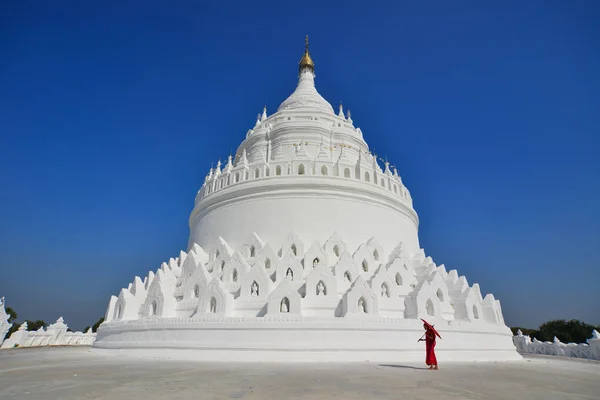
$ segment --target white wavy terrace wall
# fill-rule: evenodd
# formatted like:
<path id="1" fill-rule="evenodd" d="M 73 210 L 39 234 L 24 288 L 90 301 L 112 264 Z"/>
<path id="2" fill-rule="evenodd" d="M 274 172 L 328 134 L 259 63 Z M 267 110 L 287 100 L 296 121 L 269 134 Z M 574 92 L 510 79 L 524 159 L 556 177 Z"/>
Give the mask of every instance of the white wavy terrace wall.
<path id="1" fill-rule="evenodd" d="M 28 331 L 26 322 L 20 326 L 19 330 L 15 331 L 11 336 L 2 343 L 1 349 L 19 347 L 31 347 L 54 346 L 91 346 L 94 342 L 96 338 L 96 333 L 92 332 L 91 328 L 86 332 L 73 332 L 67 331 L 68 327 L 60 317 L 54 324 L 49 325 L 47 329 L 41 328 L 36 331 Z"/>
<path id="2" fill-rule="evenodd" d="M 559 339 L 555 337 L 553 342 L 542 342 L 534 338 L 533 341 L 529 336 L 525 335 L 519 330 L 517 335 L 513 336 L 513 342 L 516 347 L 518 352 L 522 354 L 532 354 L 571 357 L 587 359 L 600 360 L 600 334 L 594 330 L 591 338 L 587 340 L 587 343 L 578 344 L 574 343 L 562 343 Z"/>

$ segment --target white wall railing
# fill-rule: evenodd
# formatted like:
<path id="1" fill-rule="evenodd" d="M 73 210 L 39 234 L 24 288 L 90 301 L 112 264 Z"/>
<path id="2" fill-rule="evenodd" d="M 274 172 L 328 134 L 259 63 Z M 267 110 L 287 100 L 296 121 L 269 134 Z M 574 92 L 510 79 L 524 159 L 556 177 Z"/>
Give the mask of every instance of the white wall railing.
<path id="1" fill-rule="evenodd" d="M 598 360 L 600 360 L 600 334 L 595 329 L 592 333 L 592 337 L 585 343 L 580 344 L 572 343 L 562 343 L 556 336 L 553 342 L 542 342 L 536 339 L 532 339 L 527 335 L 525 335 L 519 330 L 513 338 L 513 342 L 516 347 L 518 352 L 522 354 L 535 354 L 557 356 L 571 357 Z"/>
<path id="2" fill-rule="evenodd" d="M 24 322 L 17 331 L 13 332 L 11 336 L 2 343 L 1 348 L 26 347 L 57 346 L 91 346 L 96 338 L 96 333 L 92 332 L 91 327 L 86 333 L 78 332 L 73 332 L 67 331 L 68 327 L 64 322 L 62 316 L 53 324 L 49 325 L 47 329 L 41 328 L 36 331 L 27 331 L 27 322 Z"/>

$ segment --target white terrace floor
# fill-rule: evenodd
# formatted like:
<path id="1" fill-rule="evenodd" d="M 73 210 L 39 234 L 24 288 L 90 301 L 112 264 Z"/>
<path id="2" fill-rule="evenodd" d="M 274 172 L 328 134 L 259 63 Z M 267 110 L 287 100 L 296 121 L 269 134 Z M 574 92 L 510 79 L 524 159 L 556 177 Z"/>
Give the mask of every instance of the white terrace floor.
<path id="1" fill-rule="evenodd" d="M 426 371 L 423 365 L 362 363 L 354 364 L 248 364 L 181 362 L 132 358 L 93 353 L 87 348 L 40 348 L 4 350 L 0 351 L 0 399 L 267 399 L 422 399 L 433 400 L 456 399 L 600 399 L 600 363 L 554 358 L 528 358 L 521 362 L 444 364 L 442 359 L 440 371 Z"/>

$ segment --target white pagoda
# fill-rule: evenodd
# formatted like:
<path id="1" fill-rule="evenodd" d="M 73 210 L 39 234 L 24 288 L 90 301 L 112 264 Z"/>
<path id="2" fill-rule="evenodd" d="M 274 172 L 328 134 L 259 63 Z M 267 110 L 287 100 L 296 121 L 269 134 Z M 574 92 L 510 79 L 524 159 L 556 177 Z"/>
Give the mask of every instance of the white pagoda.
<path id="1" fill-rule="evenodd" d="M 137 277 L 116 296 L 112 296 L 94 345 L 94 349 L 207 360 L 264 361 L 423 361 L 425 346 L 417 341 L 423 332 L 422 318 L 435 325 L 443 338 L 436 347 L 440 360 L 520 360 L 513 344 L 511 330 L 505 326 L 499 301 L 492 294 L 482 295 L 478 284 L 469 285 L 465 277 L 434 262 L 419 246 L 417 216 L 410 193 L 396 170 L 386 162 L 382 167 L 365 142 L 362 132 L 340 105 L 338 114 L 316 90 L 314 63 L 308 50 L 308 39 L 300 64 L 297 89 L 270 116 L 265 109 L 229 161 L 210 170 L 197 194 L 191 215 L 189 247 L 144 278 Z"/>

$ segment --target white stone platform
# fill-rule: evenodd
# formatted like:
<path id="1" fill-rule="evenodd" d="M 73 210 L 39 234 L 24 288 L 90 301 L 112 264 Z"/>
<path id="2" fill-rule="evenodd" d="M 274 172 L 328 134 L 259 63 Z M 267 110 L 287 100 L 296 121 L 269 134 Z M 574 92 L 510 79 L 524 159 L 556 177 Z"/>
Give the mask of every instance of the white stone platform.
<path id="1" fill-rule="evenodd" d="M 423 359 L 424 344 L 416 340 L 423 335 L 422 321 L 406 319 L 392 320 L 380 318 L 351 320 L 346 318 L 326 320 L 312 320 L 301 317 L 287 319 L 279 318 L 223 318 L 207 316 L 193 319 L 180 319 L 148 318 L 141 320 L 102 324 L 92 351 L 113 352 L 123 355 L 176 359 L 184 361 L 268 362 L 388 362 L 392 361 L 419 362 Z M 476 324 L 457 321 L 450 323 L 436 320 L 443 336 L 436 346 L 436 354 L 446 360 L 459 361 L 514 361 L 522 359 L 513 346 L 510 329 L 501 325 L 482 322 Z"/>
<path id="2" fill-rule="evenodd" d="M 427 371 L 421 363 L 286 364 L 276 363 L 210 363 L 182 362 L 101 355 L 84 348 L 37 348 L 0 351 L 0 399 L 148 399 L 337 399 L 512 399 L 596 399 L 600 389 L 600 362 L 554 358 L 528 358 L 519 362 L 469 363 L 446 363 L 440 358 L 440 371 Z"/>

